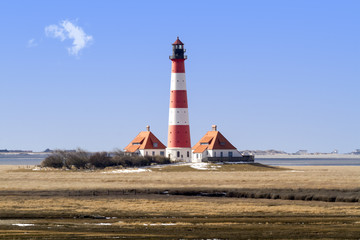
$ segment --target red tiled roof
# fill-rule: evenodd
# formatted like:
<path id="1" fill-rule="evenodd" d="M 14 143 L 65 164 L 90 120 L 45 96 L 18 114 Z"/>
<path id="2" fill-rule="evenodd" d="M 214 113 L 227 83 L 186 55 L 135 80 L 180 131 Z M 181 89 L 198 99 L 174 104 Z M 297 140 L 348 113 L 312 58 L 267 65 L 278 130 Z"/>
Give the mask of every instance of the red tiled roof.
<path id="1" fill-rule="evenodd" d="M 135 137 L 133 141 L 132 141 L 124 148 L 125 152 L 134 152 L 141 149 L 164 149 L 167 147 L 162 143 L 160 142 L 152 132 L 148 131 L 142 131 Z M 154 147 L 154 143 L 157 143 L 157 147 Z"/>
<path id="2" fill-rule="evenodd" d="M 211 136 L 205 136 L 199 141 L 202 143 L 208 143 L 214 138 Z"/>
<path id="3" fill-rule="evenodd" d="M 140 147 L 140 145 L 131 145 L 126 148 L 126 152 L 136 152 Z"/>
<path id="4" fill-rule="evenodd" d="M 195 144 L 192 150 L 194 150 L 194 153 L 201 153 L 205 151 L 206 150 L 227 149 L 237 149 L 218 131 L 208 131 L 200 140 L 199 142 Z M 202 143 L 209 143 L 207 144 L 200 144 Z"/>
<path id="5" fill-rule="evenodd" d="M 131 142 L 136 143 L 141 143 L 144 139 L 144 137 L 142 136 L 139 136 L 135 137 L 135 139 Z"/>
<path id="6" fill-rule="evenodd" d="M 194 153 L 201 153 L 205 151 L 208 147 L 208 145 L 199 145 L 194 151 Z"/>
<path id="7" fill-rule="evenodd" d="M 179 37 L 177 37 L 177 40 L 171 45 L 184 45 L 179 39 Z"/>

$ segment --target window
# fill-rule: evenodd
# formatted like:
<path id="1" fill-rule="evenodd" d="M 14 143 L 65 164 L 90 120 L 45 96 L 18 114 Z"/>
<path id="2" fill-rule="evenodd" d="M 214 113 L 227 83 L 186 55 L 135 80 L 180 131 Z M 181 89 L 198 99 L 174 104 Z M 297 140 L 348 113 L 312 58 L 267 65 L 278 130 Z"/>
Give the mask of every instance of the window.
<path id="1" fill-rule="evenodd" d="M 229 157 L 233 157 L 233 152 L 229 151 L 228 155 Z"/>
<path id="2" fill-rule="evenodd" d="M 225 142 L 220 142 L 220 145 L 225 146 Z"/>
<path id="3" fill-rule="evenodd" d="M 215 158 L 216 156 L 216 152 L 215 151 L 213 155 L 214 155 Z"/>
<path id="4" fill-rule="evenodd" d="M 160 151 L 160 156 L 164 156 L 164 151 Z"/>
<path id="5" fill-rule="evenodd" d="M 190 157 L 190 153 L 191 152 L 187 151 L 187 157 Z"/>
<path id="6" fill-rule="evenodd" d="M 146 150 L 145 155 L 148 156 L 148 152 Z"/>
<path id="7" fill-rule="evenodd" d="M 182 49 L 182 45 L 179 45 L 179 49 Z"/>
<path id="8" fill-rule="evenodd" d="M 155 156 L 155 151 L 152 151 L 152 156 Z"/>
<path id="9" fill-rule="evenodd" d="M 201 142 L 200 145 L 208 145 L 208 143 L 206 142 Z"/>
<path id="10" fill-rule="evenodd" d="M 180 155 L 180 151 L 177 151 L 177 156 L 179 159 Z"/>
<path id="11" fill-rule="evenodd" d="M 135 142 L 131 145 L 140 145 L 140 143 L 136 142 Z"/>
<path id="12" fill-rule="evenodd" d="M 223 152 L 220 152 L 220 157 L 223 157 Z"/>
<path id="13" fill-rule="evenodd" d="M 154 142 L 153 145 L 153 147 L 158 147 L 158 143 L 156 142 Z"/>

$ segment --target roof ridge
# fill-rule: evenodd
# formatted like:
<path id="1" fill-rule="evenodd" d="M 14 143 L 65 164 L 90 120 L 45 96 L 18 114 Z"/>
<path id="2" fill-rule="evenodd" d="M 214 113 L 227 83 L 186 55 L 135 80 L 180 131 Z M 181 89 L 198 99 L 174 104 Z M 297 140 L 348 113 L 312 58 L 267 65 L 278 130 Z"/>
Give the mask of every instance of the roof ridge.
<path id="1" fill-rule="evenodd" d="M 141 131 L 124 149 L 129 152 L 134 152 L 139 149 L 164 149 L 167 147 L 150 131 Z M 136 145 L 133 143 L 138 143 L 140 142 L 134 141 L 139 138 L 142 138 L 142 141 L 141 139 L 140 144 L 136 144 Z M 154 141 L 158 143 L 157 147 L 154 147 L 153 145 Z M 137 146 L 138 147 L 131 147 L 133 146 Z"/>
<path id="2" fill-rule="evenodd" d="M 206 150 L 227 149 L 237 149 L 219 132 L 221 131 L 208 131 L 194 146 L 192 149 L 195 152 L 202 152 Z M 209 143 L 207 144 L 206 144 L 206 148 L 203 148 L 204 144 L 200 144 L 202 143 Z M 207 141 L 208 139 L 205 138 L 211 138 L 211 140 Z"/>

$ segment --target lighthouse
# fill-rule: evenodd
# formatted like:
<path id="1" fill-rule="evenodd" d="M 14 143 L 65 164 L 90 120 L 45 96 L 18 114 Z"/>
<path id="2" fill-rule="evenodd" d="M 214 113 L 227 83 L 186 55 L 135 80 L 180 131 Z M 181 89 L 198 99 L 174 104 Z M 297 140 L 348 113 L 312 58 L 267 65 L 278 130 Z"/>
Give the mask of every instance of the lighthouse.
<path id="1" fill-rule="evenodd" d="M 191 146 L 190 135 L 189 120 L 188 107 L 185 72 L 185 61 L 188 57 L 184 54 L 185 52 L 184 45 L 177 36 L 177 40 L 172 45 L 172 55 L 169 57 L 172 62 L 171 80 L 170 89 L 169 123 L 168 132 L 168 142 L 166 151 L 166 155 L 173 161 L 180 161 L 191 162 Z"/>

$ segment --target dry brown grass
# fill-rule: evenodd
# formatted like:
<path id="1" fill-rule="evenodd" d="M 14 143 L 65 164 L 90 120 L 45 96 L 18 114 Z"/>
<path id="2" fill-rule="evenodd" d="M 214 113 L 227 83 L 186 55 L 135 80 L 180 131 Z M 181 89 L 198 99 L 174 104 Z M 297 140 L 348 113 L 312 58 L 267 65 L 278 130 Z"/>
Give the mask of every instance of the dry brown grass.
<path id="1" fill-rule="evenodd" d="M 357 239 L 360 233 L 360 203 L 308 201 L 294 201 L 274 199 L 253 199 L 146 194 L 147 190 L 167 189 L 171 191 L 187 191 L 187 189 L 206 189 L 210 191 L 214 189 L 249 189 L 260 195 L 262 190 L 277 189 L 281 191 L 294 190 L 300 193 L 303 189 L 316 192 L 320 189 L 331 192 L 351 191 L 360 186 L 360 167 L 295 167 L 286 170 L 259 168 L 252 166 L 229 166 L 220 170 L 202 171 L 183 167 L 177 168 L 171 167 L 158 171 L 138 173 L 113 173 L 101 171 L 90 172 L 78 171 L 36 171 L 15 166 L 0 166 L 0 220 L 0 239 L 99 239 L 119 237 L 123 238 L 162 239 L 188 238 L 193 239 L 261 239 L 265 238 L 280 239 L 310 239 L 314 238 L 333 239 Z M 29 223 L 35 226 L 23 227 L 11 225 L 15 223 Z M 114 219 L 92 219 L 91 216 L 118 217 Z M 131 189 L 138 189 L 146 192 L 136 195 Z M 128 189 L 127 195 L 123 195 L 121 189 Z M 112 224 L 104 226 L 98 223 Z M 174 225 L 162 225 L 169 222 Z M 78 196 L 86 193 L 89 196 Z"/>
<path id="2" fill-rule="evenodd" d="M 352 203 L 336 203 L 274 200 L 268 199 L 249 199 L 227 198 L 212 198 L 156 195 L 125 195 L 121 196 L 101 196 L 63 197 L 59 196 L 53 197 L 29 196 L 8 196 L 0 198 L 0 218 L 11 217 L 11 218 L 36 217 L 42 218 L 61 217 L 71 217 L 85 215 L 103 215 L 113 217 L 156 216 L 163 217 L 216 216 L 224 216 L 228 217 L 243 216 L 273 216 L 302 215 L 306 216 L 311 215 L 334 215 L 341 216 L 360 215 L 360 206 Z"/>
<path id="3" fill-rule="evenodd" d="M 165 171 L 167 170 L 138 173 L 114 173 L 102 171 L 89 172 L 79 171 L 63 171 L 59 170 L 49 171 L 35 171 L 24 169 L 20 169 L 16 166 L 0 166 L 0 191 L 5 190 L 28 190 L 89 189 L 103 189 L 146 188 L 148 189 L 155 188 L 226 188 L 230 189 L 237 188 L 249 188 L 256 189 L 272 188 L 279 189 L 283 188 L 290 189 L 296 189 L 300 188 L 309 189 L 352 189 L 360 187 L 360 166 L 345 167 L 323 166 L 312 166 L 292 167 L 292 170 L 276 171 L 205 171 L 201 170 L 185 171 Z"/>

